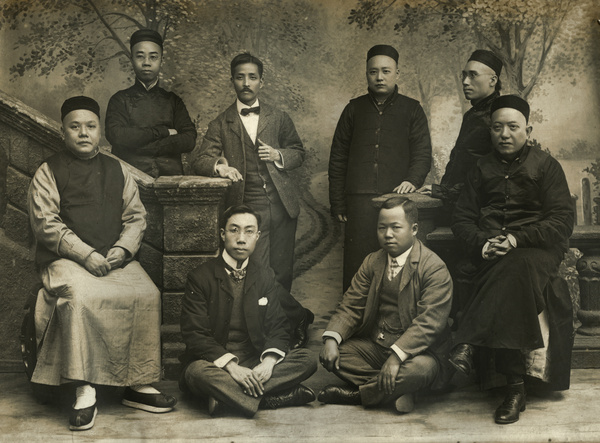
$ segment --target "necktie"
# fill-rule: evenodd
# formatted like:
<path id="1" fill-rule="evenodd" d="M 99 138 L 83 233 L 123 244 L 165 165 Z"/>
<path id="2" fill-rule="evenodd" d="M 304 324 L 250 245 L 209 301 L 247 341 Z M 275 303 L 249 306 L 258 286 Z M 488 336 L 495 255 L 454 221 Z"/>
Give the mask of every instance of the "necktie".
<path id="1" fill-rule="evenodd" d="M 256 113 L 257 115 L 260 114 L 260 106 L 256 106 L 258 107 L 245 108 L 241 109 L 240 113 L 241 113 L 242 116 L 246 116 L 251 113 Z"/>
<path id="2" fill-rule="evenodd" d="M 400 267 L 395 258 L 391 258 L 388 274 L 388 279 L 391 280 L 397 275 L 401 268 Z"/>
<path id="3" fill-rule="evenodd" d="M 226 268 L 229 272 L 230 277 L 235 281 L 238 282 L 244 279 L 246 275 L 246 268 L 240 269 L 235 269 L 232 267 L 226 264 Z"/>

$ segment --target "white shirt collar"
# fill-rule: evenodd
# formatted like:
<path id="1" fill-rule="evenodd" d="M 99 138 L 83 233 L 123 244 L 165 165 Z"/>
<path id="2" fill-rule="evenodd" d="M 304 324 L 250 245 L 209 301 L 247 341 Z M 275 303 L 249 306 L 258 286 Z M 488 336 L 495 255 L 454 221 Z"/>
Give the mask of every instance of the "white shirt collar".
<path id="1" fill-rule="evenodd" d="M 236 260 L 229 255 L 225 249 L 224 248 L 222 255 L 224 262 L 234 269 L 244 269 L 248 266 L 249 258 L 246 259 L 242 264 L 240 268 L 237 268 L 237 260 Z"/>
<path id="2" fill-rule="evenodd" d="M 238 99 L 236 101 L 237 111 L 241 116 L 241 110 L 247 108 L 255 107 L 259 106 L 259 99 L 257 98 L 255 102 L 254 102 L 252 106 L 249 106 L 243 103 Z"/>
<path id="3" fill-rule="evenodd" d="M 157 85 L 159 80 L 158 77 L 157 77 L 154 82 L 149 85 L 150 86 L 146 86 L 146 84 L 140 80 L 136 78 L 137 81 L 140 82 L 143 87 L 148 91 L 149 91 Z"/>
<path id="4" fill-rule="evenodd" d="M 413 247 L 412 245 L 410 248 L 400 255 L 396 257 L 395 258 L 396 261 L 399 266 L 402 267 L 404 266 L 407 259 Z M 393 257 L 388 254 L 388 266 L 391 266 L 391 261 L 395 257 Z"/>

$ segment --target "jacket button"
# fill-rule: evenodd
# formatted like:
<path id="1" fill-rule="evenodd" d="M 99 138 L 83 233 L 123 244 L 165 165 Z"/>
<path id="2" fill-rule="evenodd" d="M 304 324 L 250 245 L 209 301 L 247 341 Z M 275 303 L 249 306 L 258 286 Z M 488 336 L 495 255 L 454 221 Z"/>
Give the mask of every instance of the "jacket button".
<path id="1" fill-rule="evenodd" d="M 509 177 L 509 175 L 505 175 L 505 177 L 503 178 L 508 179 Z"/>

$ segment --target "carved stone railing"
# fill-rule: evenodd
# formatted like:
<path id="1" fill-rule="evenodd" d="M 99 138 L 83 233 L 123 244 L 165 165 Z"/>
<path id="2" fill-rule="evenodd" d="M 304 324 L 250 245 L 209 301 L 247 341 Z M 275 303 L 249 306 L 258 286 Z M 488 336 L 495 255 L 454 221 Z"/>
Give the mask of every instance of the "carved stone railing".
<path id="1" fill-rule="evenodd" d="M 230 185 L 230 180 L 191 176 L 160 177 L 155 179 L 127 164 L 139 187 L 141 198 L 148 213 L 146 231 L 138 256 L 140 263 L 161 290 L 163 319 L 162 332 L 162 355 L 166 378 L 177 378 L 179 365 L 177 357 L 183 350 L 179 329 L 179 314 L 186 276 L 189 271 L 206 260 L 217 255 L 219 248 L 219 216 L 222 212 L 225 193 Z M 8 160 L 6 167 L 6 212 L 4 216 L 5 237 L 28 249 L 33 243 L 27 212 L 27 191 L 32 177 L 42 161 L 63 147 L 59 124 L 0 91 L 0 149 Z M 21 275 L 23 292 L 16 294 L 3 294 L 3 299 L 12 311 L 21 313 L 29 288 L 37 277 L 32 270 L 24 279 Z M 18 367 L 18 348 L 11 353 L 0 356 L 0 369 Z M 0 337 L 0 343 L 13 343 L 13 337 Z M 9 333 L 18 338 L 19 330 L 15 330 Z"/>

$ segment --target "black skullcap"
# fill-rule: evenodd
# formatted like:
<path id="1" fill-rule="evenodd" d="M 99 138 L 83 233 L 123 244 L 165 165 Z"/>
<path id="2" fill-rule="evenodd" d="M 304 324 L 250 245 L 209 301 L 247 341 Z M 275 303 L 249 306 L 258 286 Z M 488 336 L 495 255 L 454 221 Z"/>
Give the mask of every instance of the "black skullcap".
<path id="1" fill-rule="evenodd" d="M 484 64 L 494 70 L 495 74 L 499 76 L 501 72 L 503 65 L 502 60 L 498 57 L 491 51 L 478 49 L 473 52 L 470 57 L 469 61 L 473 60 Z"/>
<path id="2" fill-rule="evenodd" d="M 135 31 L 132 35 L 130 39 L 130 47 L 132 51 L 134 46 L 134 45 L 140 42 L 145 41 L 149 41 L 155 43 L 160 46 L 161 50 L 163 47 L 163 40 L 160 34 L 156 31 L 149 29 L 142 29 Z"/>
<path id="3" fill-rule="evenodd" d="M 93 99 L 89 97 L 83 96 L 75 96 L 65 100 L 61 108 L 61 121 L 72 111 L 81 109 L 90 111 L 96 114 L 100 120 L 100 108 L 98 103 Z"/>
<path id="4" fill-rule="evenodd" d="M 514 95 L 505 95 L 497 98 L 492 102 L 490 112 L 490 116 L 497 110 L 503 108 L 512 108 L 517 110 L 523 114 L 528 122 L 530 111 L 530 106 L 525 100 L 518 96 Z"/>
<path id="5" fill-rule="evenodd" d="M 378 55 L 382 55 L 387 56 L 393 59 L 397 64 L 399 57 L 399 55 L 395 48 L 389 45 L 376 45 L 369 49 L 367 56 L 367 62 L 371 58 Z"/>

